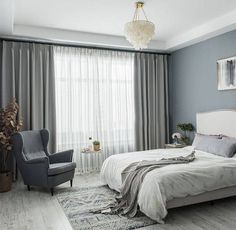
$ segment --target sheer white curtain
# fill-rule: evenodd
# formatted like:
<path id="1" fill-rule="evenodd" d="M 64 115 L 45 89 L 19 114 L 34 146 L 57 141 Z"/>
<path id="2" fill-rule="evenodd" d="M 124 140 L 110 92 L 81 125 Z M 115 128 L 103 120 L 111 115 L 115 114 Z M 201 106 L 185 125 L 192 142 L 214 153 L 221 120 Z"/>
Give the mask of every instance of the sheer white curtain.
<path id="1" fill-rule="evenodd" d="M 60 150 L 71 148 L 75 150 L 75 155 L 77 163 L 78 169 L 81 169 L 81 160 L 80 150 L 88 145 L 90 136 L 95 140 L 100 140 L 106 157 L 110 155 L 134 150 L 134 68 L 134 57 L 133 53 L 81 48 L 64 47 L 54 46 L 55 70 L 56 85 L 57 143 L 57 149 Z"/>

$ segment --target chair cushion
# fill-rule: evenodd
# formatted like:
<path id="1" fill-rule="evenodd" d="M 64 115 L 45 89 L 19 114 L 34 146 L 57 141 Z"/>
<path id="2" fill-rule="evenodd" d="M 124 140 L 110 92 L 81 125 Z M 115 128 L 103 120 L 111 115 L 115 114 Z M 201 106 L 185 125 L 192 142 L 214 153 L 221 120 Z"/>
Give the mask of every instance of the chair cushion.
<path id="1" fill-rule="evenodd" d="M 76 168 L 76 163 L 74 162 L 66 162 L 64 163 L 57 163 L 51 164 L 49 165 L 48 174 L 50 176 L 59 174 L 73 170 Z"/>
<path id="2" fill-rule="evenodd" d="M 40 151 L 36 152 L 32 153 L 33 152 L 29 153 L 25 153 L 25 156 L 27 160 L 38 159 L 39 158 L 43 158 L 47 156 L 44 151 Z"/>

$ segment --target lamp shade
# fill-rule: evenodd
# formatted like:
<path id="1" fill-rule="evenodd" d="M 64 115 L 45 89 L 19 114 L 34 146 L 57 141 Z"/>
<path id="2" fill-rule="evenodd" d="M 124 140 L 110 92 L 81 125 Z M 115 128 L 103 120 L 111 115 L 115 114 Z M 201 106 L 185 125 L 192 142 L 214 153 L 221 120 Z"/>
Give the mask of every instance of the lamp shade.
<path id="1" fill-rule="evenodd" d="M 132 21 L 125 24 L 124 31 L 126 38 L 133 46 L 136 50 L 147 48 L 147 44 L 149 43 L 153 36 L 155 31 L 155 27 L 153 23 L 145 20 L 135 20 L 137 21 Z"/>

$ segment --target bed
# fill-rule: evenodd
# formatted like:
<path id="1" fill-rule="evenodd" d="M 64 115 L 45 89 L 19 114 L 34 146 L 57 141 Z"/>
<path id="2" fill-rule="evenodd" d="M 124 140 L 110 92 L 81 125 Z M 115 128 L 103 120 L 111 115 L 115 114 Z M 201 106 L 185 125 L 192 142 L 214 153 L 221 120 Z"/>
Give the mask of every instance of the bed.
<path id="1" fill-rule="evenodd" d="M 138 203 L 141 211 L 149 217 L 162 224 L 168 209 L 224 198 L 236 195 L 236 156 L 231 158 L 227 158 L 206 152 L 196 150 L 196 160 L 188 164 L 174 165 L 169 165 L 165 167 L 154 170 L 148 173 L 144 179 L 138 195 Z M 112 189 L 119 191 L 122 183 L 121 178 L 122 171 L 131 163 L 143 160 L 158 160 L 164 157 L 169 157 L 184 156 L 189 154 L 193 149 L 192 145 L 181 149 L 159 149 L 114 155 L 106 159 L 102 167 L 101 174 L 101 179 Z M 216 134 L 221 134 L 236 138 L 236 110 L 221 110 L 196 114 L 197 132 L 209 135 Z"/>

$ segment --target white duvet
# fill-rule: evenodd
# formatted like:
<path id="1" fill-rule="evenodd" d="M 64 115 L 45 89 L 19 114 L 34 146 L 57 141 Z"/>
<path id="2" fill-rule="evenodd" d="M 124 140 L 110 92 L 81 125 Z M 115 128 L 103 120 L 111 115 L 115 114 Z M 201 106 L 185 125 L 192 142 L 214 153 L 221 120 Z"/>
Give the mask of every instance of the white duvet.
<path id="1" fill-rule="evenodd" d="M 138 197 L 138 203 L 141 211 L 149 217 L 157 222 L 162 223 L 163 218 L 167 215 L 166 202 L 176 198 L 185 197 L 189 195 L 195 195 L 218 189 L 232 186 L 236 186 L 236 158 L 226 158 L 200 151 L 196 151 L 196 158 L 193 162 L 186 164 L 169 165 L 165 167 L 153 170 L 146 175 L 142 184 Z M 122 183 L 121 176 L 122 171 L 131 163 L 143 160 L 157 160 L 164 158 L 179 156 L 187 156 L 192 150 L 191 146 L 181 149 L 161 149 L 128 153 L 114 155 L 107 158 L 103 164 L 101 172 L 101 179 L 112 189 L 119 191 Z"/>

